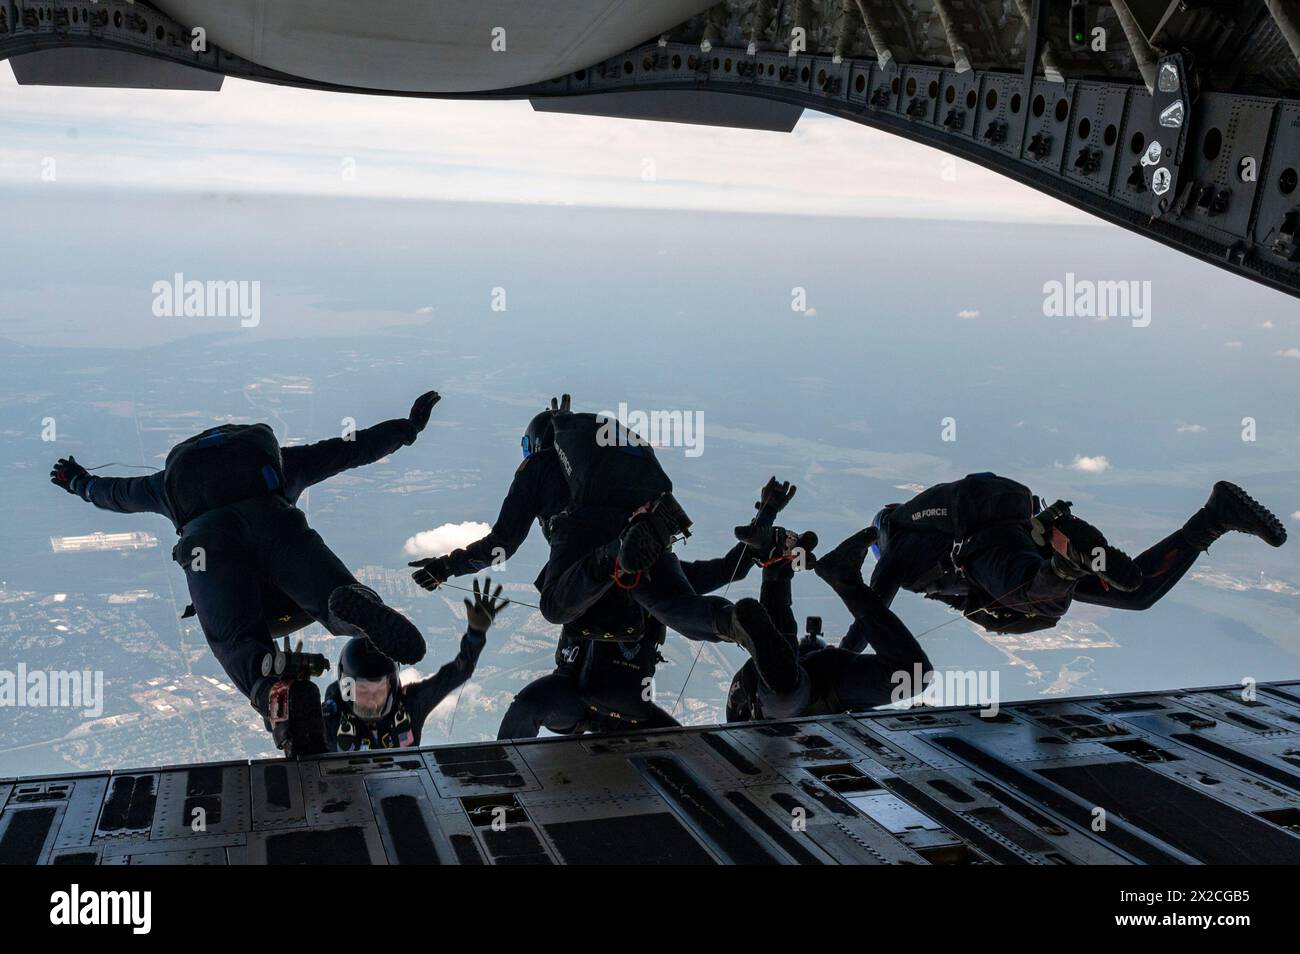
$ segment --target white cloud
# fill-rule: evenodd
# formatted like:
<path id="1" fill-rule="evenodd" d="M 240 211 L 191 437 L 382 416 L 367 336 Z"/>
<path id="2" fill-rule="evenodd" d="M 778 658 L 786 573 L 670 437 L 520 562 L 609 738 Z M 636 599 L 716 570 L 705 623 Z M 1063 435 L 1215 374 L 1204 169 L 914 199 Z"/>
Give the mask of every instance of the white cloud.
<path id="1" fill-rule="evenodd" d="M 429 315 L 433 314 L 434 310 L 433 306 L 424 306 L 418 309 L 417 309 L 416 313 L 422 315 Z"/>
<path id="2" fill-rule="evenodd" d="M 1300 511 L 1295 511 L 1291 516 L 1293 520 L 1300 521 Z"/>
<path id="3" fill-rule="evenodd" d="M 1240 340 L 1236 340 L 1224 342 L 1224 347 L 1232 349 L 1238 349 L 1242 348 L 1243 344 Z"/>
<path id="4" fill-rule="evenodd" d="M 957 318 L 965 320 L 975 319 L 979 317 L 981 313 L 978 309 L 962 309 L 957 314 Z"/>
<path id="5" fill-rule="evenodd" d="M 404 545 L 404 552 L 409 556 L 420 558 L 441 556 L 481 538 L 489 532 L 491 528 L 489 524 L 478 522 L 463 522 L 461 523 L 447 523 L 433 529 L 420 532 L 409 538 Z"/>
<path id="6" fill-rule="evenodd" d="M 1275 326 L 1272 320 L 1266 320 L 1259 323 L 1257 327 L 1264 329 L 1273 329 Z"/>
<path id="7" fill-rule="evenodd" d="M 1076 455 L 1067 469 L 1093 474 L 1100 474 L 1110 469 L 1111 464 L 1108 458 L 1102 455 L 1096 456 Z"/>
<path id="8" fill-rule="evenodd" d="M 1179 424 L 1177 428 L 1177 433 L 1204 433 L 1208 428 L 1198 424 Z"/>
<path id="9" fill-rule="evenodd" d="M 1294 359 L 1300 359 L 1300 348 L 1294 347 L 1283 350 L 1276 351 L 1277 356 Z"/>

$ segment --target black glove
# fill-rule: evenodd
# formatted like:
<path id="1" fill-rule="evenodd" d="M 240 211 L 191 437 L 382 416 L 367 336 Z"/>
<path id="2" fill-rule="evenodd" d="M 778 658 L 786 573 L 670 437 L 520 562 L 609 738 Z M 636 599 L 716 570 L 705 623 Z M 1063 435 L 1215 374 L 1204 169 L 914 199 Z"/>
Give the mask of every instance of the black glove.
<path id="1" fill-rule="evenodd" d="M 758 513 L 756 519 L 762 522 L 770 523 L 786 506 L 795 495 L 798 488 L 786 481 L 778 481 L 774 475 L 760 491 L 760 500 L 754 505 Z"/>
<path id="2" fill-rule="evenodd" d="M 90 477 L 89 472 L 76 461 L 74 457 L 71 456 L 59 459 L 50 473 L 51 483 L 63 488 L 70 493 L 80 495 L 85 483 Z"/>
<path id="3" fill-rule="evenodd" d="M 481 592 L 477 577 L 473 583 L 474 600 L 466 598 L 464 602 L 467 614 L 467 627 L 469 632 L 485 636 L 498 613 L 508 606 L 510 601 L 501 597 L 503 587 L 498 584 L 494 592 L 490 592 L 492 587 L 490 578 L 485 578 Z"/>
<path id="4" fill-rule="evenodd" d="M 764 525 L 754 522 L 748 525 L 735 527 L 734 532 L 737 540 L 752 551 L 755 558 L 761 561 L 769 558 L 774 552 L 778 555 L 783 552 L 787 531 L 783 528 Z"/>
<path id="5" fill-rule="evenodd" d="M 571 412 L 571 396 L 568 394 L 563 394 L 561 398 L 557 400 L 555 397 L 551 397 L 550 408 L 553 414 L 567 414 Z"/>
<path id="6" fill-rule="evenodd" d="M 755 504 L 756 514 L 749 525 L 735 527 L 734 532 L 737 539 L 753 550 L 766 553 L 776 547 L 785 531 L 776 532 L 773 527 L 774 518 L 786 506 L 796 493 L 797 488 L 788 482 L 778 481 L 774 475 L 760 491 L 760 499 Z"/>
<path id="7" fill-rule="evenodd" d="M 455 574 L 452 572 L 450 555 L 432 558 L 428 558 L 410 562 L 407 566 L 419 568 L 412 574 L 412 579 L 424 589 L 432 591 Z"/>
<path id="8" fill-rule="evenodd" d="M 409 413 L 408 420 L 417 435 L 424 430 L 428 423 L 434 406 L 440 401 L 440 395 L 435 391 L 431 390 L 419 396 L 414 402 Z"/>

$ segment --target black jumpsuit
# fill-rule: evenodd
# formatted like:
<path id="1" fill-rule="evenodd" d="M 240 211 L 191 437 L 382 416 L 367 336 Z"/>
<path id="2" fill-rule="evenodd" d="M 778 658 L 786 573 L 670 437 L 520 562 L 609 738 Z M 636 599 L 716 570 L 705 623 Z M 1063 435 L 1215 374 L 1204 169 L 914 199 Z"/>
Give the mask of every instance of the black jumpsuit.
<path id="1" fill-rule="evenodd" d="M 571 507 L 570 489 L 553 448 L 530 455 L 519 467 L 496 520 L 487 536 L 449 555 L 451 575 L 471 574 L 510 557 L 525 540 L 534 519 L 543 525 L 550 548 L 547 563 L 538 581 L 541 612 L 549 623 L 573 624 L 599 603 L 616 584 L 600 552 L 616 544 L 633 511 L 620 507 Z M 724 598 L 701 595 L 693 588 L 677 556 L 667 550 L 628 593 L 648 614 L 689 639 L 718 642 L 717 620 L 721 611 L 730 604 Z"/>
<path id="2" fill-rule="evenodd" d="M 557 651 L 555 671 L 529 683 L 516 696 L 505 714 L 498 733 L 498 739 L 537 737 L 542 726 L 557 734 L 624 729 L 660 728 L 679 724 L 671 715 L 645 696 L 645 679 L 652 677 L 667 630 L 663 623 L 646 613 L 621 590 L 615 596 L 637 614 L 644 633 L 637 642 L 618 642 L 581 635 L 593 624 L 585 616 L 563 626 Z M 685 579 L 696 592 L 706 593 L 745 577 L 753 563 L 745 545 L 739 544 L 721 558 L 680 563 Z"/>
<path id="3" fill-rule="evenodd" d="M 189 522 L 177 547 L 187 562 L 196 547 L 204 552 L 203 569 L 185 568 L 190 597 L 211 650 L 233 683 L 250 699 L 261 676 L 261 659 L 273 646 L 264 595 L 271 589 L 283 595 L 317 622 L 328 626 L 328 599 L 336 587 L 358 584 L 351 572 L 308 524 L 305 514 L 294 505 L 305 489 L 347 469 L 370 464 L 415 441 L 417 431 L 407 419 L 394 419 L 355 432 L 352 440 L 335 438 L 307 445 L 281 448 L 285 484 L 282 494 L 268 494 L 214 510 Z M 131 478 L 92 477 L 82 495 L 97 507 L 121 513 L 152 512 L 175 521 L 163 489 L 163 471 Z"/>
<path id="4" fill-rule="evenodd" d="M 1050 568 L 1051 554 L 1034 543 L 1028 518 L 1002 527 L 997 543 L 978 551 L 964 564 L 965 580 L 953 571 L 950 556 L 955 541 L 951 534 L 899 524 L 906 521 L 891 520 L 881 542 L 881 556 L 871 576 L 871 587 L 888 606 L 901 588 L 922 593 L 967 613 L 991 602 L 1016 614 L 1032 614 L 1050 626 L 1065 614 L 1073 600 L 1121 609 L 1145 610 L 1165 595 L 1189 570 L 1205 546 L 1197 546 L 1197 526 L 1206 519 L 1199 511 L 1180 529 L 1141 553 L 1134 561 L 1144 577 L 1140 586 L 1130 593 L 1108 588 L 1094 575 L 1073 582 L 1060 577 Z M 981 473 L 950 484 L 935 485 L 902 506 L 923 512 L 929 499 L 950 500 L 953 489 L 962 488 L 969 496 L 977 496 L 1003 479 Z M 935 570 L 944 567 L 944 575 L 936 582 Z"/>
<path id="5" fill-rule="evenodd" d="M 745 721 L 861 711 L 912 697 L 922 691 L 933 670 L 929 658 L 907 627 L 861 579 L 829 583 L 854 618 L 839 648 L 801 643 L 799 661 L 803 677 L 795 691 L 773 694 L 759 679 L 751 661 L 746 663 L 733 680 L 727 702 L 727 721 Z M 794 636 L 796 626 L 791 597 L 792 570 L 784 563 L 765 568 L 761 601 L 780 630 Z M 873 654 L 860 654 L 861 647 L 873 647 Z M 860 647 L 856 650 L 840 648 L 847 645 Z"/>

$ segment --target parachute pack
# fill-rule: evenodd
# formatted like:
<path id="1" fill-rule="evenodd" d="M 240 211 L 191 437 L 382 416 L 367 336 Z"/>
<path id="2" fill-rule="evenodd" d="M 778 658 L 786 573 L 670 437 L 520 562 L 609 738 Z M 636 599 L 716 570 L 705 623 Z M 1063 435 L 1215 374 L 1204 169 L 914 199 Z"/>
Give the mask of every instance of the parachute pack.
<path id="1" fill-rule="evenodd" d="M 279 444 L 270 425 L 260 423 L 249 425 L 227 424 L 209 429 L 175 445 L 169 453 L 164 466 L 164 491 L 178 531 L 196 518 L 210 511 L 265 494 L 282 492 L 284 485 L 283 463 Z"/>
<path id="2" fill-rule="evenodd" d="M 893 533 L 905 532 L 905 528 L 937 532 L 953 538 L 950 561 L 937 565 L 920 588 L 927 596 L 952 606 L 988 631 L 1003 634 L 1024 634 L 1054 627 L 1057 619 L 999 606 L 995 598 L 962 575 L 962 595 L 944 591 L 944 580 L 951 580 L 972 554 L 1007 541 L 1015 545 L 1029 533 L 1030 521 L 1042 509 L 1040 499 L 1021 483 L 983 471 L 954 482 L 935 485 L 884 514 L 883 523 Z"/>
<path id="3" fill-rule="evenodd" d="M 935 485 L 889 511 L 884 518 L 890 532 L 921 530 L 940 533 L 952 538 L 961 550 L 968 554 L 981 547 L 984 536 L 994 537 L 1004 525 L 1027 524 L 1039 509 L 1038 500 L 1028 487 L 1007 478 L 986 472 L 969 475 L 961 480 Z"/>
<path id="4" fill-rule="evenodd" d="M 635 509 L 672 490 L 672 482 L 658 461 L 653 448 L 650 444 L 616 420 L 589 413 L 566 413 L 555 416 L 555 447 L 574 503 L 580 506 L 590 506 Z"/>
<path id="5" fill-rule="evenodd" d="M 578 689 L 587 705 L 604 717 L 634 722 L 644 718 L 653 701 L 645 695 L 661 657 L 659 652 L 665 632 L 661 630 L 659 638 L 633 642 L 591 641 L 586 646 L 578 676 Z"/>

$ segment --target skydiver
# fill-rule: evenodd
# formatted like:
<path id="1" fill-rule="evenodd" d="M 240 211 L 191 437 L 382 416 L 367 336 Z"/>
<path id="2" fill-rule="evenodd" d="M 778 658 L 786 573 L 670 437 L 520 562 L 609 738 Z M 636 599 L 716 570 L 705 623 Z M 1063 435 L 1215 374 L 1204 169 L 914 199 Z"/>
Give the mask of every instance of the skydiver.
<path id="1" fill-rule="evenodd" d="M 815 632 L 811 617 L 808 635 L 797 644 L 802 677 L 794 690 L 778 694 L 763 685 L 747 662 L 735 675 L 727 695 L 726 718 L 730 722 L 863 711 L 921 693 L 934 671 L 927 655 L 910 631 L 866 584 L 860 568 L 878 532 L 871 527 L 852 535 L 809 567 L 836 592 L 854 619 L 839 646 L 828 646 L 821 638 L 818 619 Z M 797 639 L 797 626 L 792 608 L 791 583 L 796 566 L 782 560 L 764 568 L 761 598 L 770 615 L 792 643 Z M 868 646 L 875 650 L 871 655 L 860 652 Z"/>
<path id="2" fill-rule="evenodd" d="M 1101 532 L 1072 514 L 1065 500 L 1044 509 L 1025 486 L 987 472 L 927 489 L 905 504 L 888 506 L 877 515 L 879 559 L 871 578 L 871 587 L 888 606 L 901 587 L 950 604 L 992 633 L 1025 633 L 1055 626 L 1074 600 L 1128 610 L 1146 610 L 1167 593 L 1216 539 L 1230 531 L 1246 532 L 1277 548 L 1287 540 L 1282 522 L 1237 485 L 1224 481 L 1216 483 L 1206 503 L 1178 530 L 1133 559 L 1108 544 Z"/>
<path id="3" fill-rule="evenodd" d="M 533 518 L 539 521 L 551 550 L 546 565 L 537 582 L 543 616 L 550 622 L 563 625 L 579 619 L 615 587 L 626 589 L 648 614 L 692 640 L 738 642 L 755 660 L 763 680 L 779 691 L 793 688 L 799 677 L 794 652 L 778 632 L 757 600 L 743 599 L 733 603 L 719 596 L 700 596 L 691 586 L 671 548 L 672 541 L 689 523 L 669 492 L 671 486 L 648 445 L 613 421 L 571 411 L 568 394 L 531 419 L 521 443 L 524 457 L 492 530 L 485 537 L 446 556 L 414 561 L 413 580 L 430 591 L 452 576 L 475 572 L 513 554 L 525 538 Z M 564 457 L 557 451 L 557 423 L 573 441 Z M 616 439 L 601 442 L 599 434 L 612 429 Z"/>
<path id="4" fill-rule="evenodd" d="M 556 669 L 524 686 L 511 701 L 498 730 L 497 739 L 535 738 L 543 727 L 553 733 L 563 735 L 593 732 L 661 728 L 679 725 L 672 715 L 644 695 L 643 679 L 653 679 L 666 629 L 652 617 L 647 623 L 645 635 L 633 642 L 589 639 L 564 632 L 556 652 Z"/>
<path id="5" fill-rule="evenodd" d="M 339 656 L 338 678 L 327 687 L 322 708 L 327 748 L 332 752 L 419 746 L 424 721 L 443 700 L 471 677 L 494 619 L 510 602 L 501 598 L 502 587 L 498 585 L 493 593 L 490 578 L 485 580 L 481 591 L 478 579 L 473 582 L 473 601 L 465 599 L 467 625 L 457 656 L 429 677 L 402 685 L 399 680 L 397 662 L 377 650 L 371 641 L 357 636 L 349 640 Z"/>
<path id="6" fill-rule="evenodd" d="M 645 692 L 654 676 L 667 631 L 663 623 L 648 614 L 624 589 L 612 588 L 583 616 L 562 626 L 554 671 L 527 684 L 515 697 L 504 716 L 498 732 L 499 739 L 536 737 L 543 727 L 556 734 L 662 728 L 679 724 Z M 681 562 L 682 572 L 697 593 L 708 593 L 745 578 L 755 561 L 752 549 L 741 541 L 721 558 Z"/>
<path id="7" fill-rule="evenodd" d="M 167 517 L 180 537 L 171 554 L 184 570 L 193 608 L 213 654 L 233 683 L 262 715 L 278 746 L 291 755 L 312 754 L 322 740 L 319 691 L 310 680 L 263 672 L 263 663 L 277 652 L 273 638 L 317 621 L 335 635 L 366 636 L 380 652 L 402 663 L 417 663 L 425 653 L 425 641 L 416 626 L 383 603 L 376 592 L 359 583 L 308 522 L 296 502 L 305 489 L 342 471 L 372 463 L 413 442 L 424 429 L 440 396 L 431 390 L 416 399 L 407 417 L 386 421 L 348 436 L 300 446 L 281 447 L 268 424 L 215 426 L 174 446 L 163 469 L 146 476 L 119 478 L 93 476 L 72 457 L 59 459 L 50 474 L 52 483 L 102 509 L 123 513 L 151 512 Z"/>

